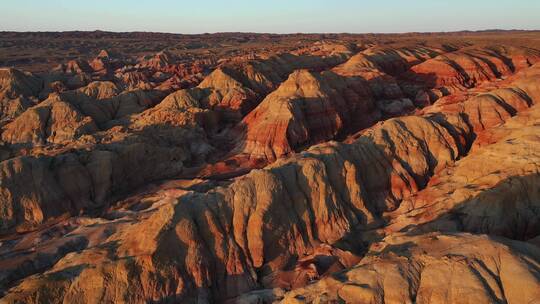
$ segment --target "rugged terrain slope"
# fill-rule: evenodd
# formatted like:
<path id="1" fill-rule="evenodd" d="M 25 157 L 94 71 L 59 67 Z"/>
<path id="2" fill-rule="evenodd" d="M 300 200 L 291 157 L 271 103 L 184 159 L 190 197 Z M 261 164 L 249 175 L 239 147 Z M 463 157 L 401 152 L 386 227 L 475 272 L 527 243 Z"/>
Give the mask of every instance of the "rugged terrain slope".
<path id="1" fill-rule="evenodd" d="M 533 40 L 516 44 L 511 33 L 471 36 L 471 42 L 462 42 L 456 32 L 439 41 L 426 36 L 379 38 L 335 36 L 315 42 L 309 36 L 295 44 L 288 43 L 252 53 L 240 46 L 237 53 L 225 52 L 217 59 L 205 53 L 188 55 L 171 49 L 136 55 L 104 49 L 90 58 L 79 56 L 47 71 L 27 72 L 10 66 L 0 70 L 0 303 L 511 303 L 537 303 L 540 294 L 540 52 Z"/>

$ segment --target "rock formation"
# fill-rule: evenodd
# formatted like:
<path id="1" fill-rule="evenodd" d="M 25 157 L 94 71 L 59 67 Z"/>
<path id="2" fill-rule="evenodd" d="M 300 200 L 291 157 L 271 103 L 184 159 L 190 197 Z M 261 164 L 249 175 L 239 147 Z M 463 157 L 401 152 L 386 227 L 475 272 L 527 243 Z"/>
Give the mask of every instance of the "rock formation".
<path id="1" fill-rule="evenodd" d="M 522 289 L 523 286 L 539 286 L 533 269 L 538 263 L 539 255 L 538 247 L 527 243 L 467 234 L 450 234 L 430 233 L 416 236 L 396 235 L 373 244 L 362 260 L 349 270 L 328 277 L 310 286 L 292 291 L 284 295 L 283 303 L 305 303 L 342 301 L 346 303 L 494 303 L 498 302 L 517 303 L 526 303 L 533 302 L 539 297 L 538 288 Z M 477 248 L 483 248 L 480 253 Z"/>
<path id="2" fill-rule="evenodd" d="M 27 109 L 36 103 L 34 96 L 40 92 L 42 88 L 42 80 L 29 73 L 25 73 L 15 69 L 2 68 L 0 71 L 0 108 L 1 112 L 0 119 L 0 124 L 2 124 L 13 119 L 22 113 Z"/>
<path id="3" fill-rule="evenodd" d="M 457 43 L 398 42 L 378 43 L 365 39 L 356 41 L 332 39 L 310 44 L 300 41 L 286 51 L 233 55 L 221 59 L 171 50 L 131 57 L 103 50 L 93 59 L 75 59 L 47 73 L 34 74 L 12 69 L 0 69 L 1 132 L 0 153 L 0 295 L 2 303 L 459 303 L 534 303 L 540 296 L 540 82 L 539 52 L 532 47 Z"/>
<path id="4" fill-rule="evenodd" d="M 237 146 L 238 152 L 249 154 L 252 158 L 261 158 L 273 161 L 278 158 L 293 153 L 295 149 L 331 139 L 348 129 L 366 127 L 373 123 L 380 114 L 376 109 L 372 95 L 366 83 L 361 78 L 344 78 L 330 72 L 318 75 L 306 70 L 298 70 L 290 75 L 288 79 L 275 91 L 268 95 L 265 100 L 244 119 L 238 127 L 237 132 L 243 134 Z"/>

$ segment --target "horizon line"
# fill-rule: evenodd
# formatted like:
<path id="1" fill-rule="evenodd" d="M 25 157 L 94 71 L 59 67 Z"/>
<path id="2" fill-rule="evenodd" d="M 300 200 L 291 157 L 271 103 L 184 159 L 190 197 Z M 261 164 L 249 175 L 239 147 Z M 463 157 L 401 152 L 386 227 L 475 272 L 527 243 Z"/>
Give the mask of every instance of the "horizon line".
<path id="1" fill-rule="evenodd" d="M 539 32 L 540 28 L 536 29 L 522 29 L 516 28 L 508 29 L 495 28 L 491 29 L 481 29 L 473 30 L 467 29 L 443 31 L 418 31 L 396 32 L 261 32 L 239 31 L 230 31 L 208 32 L 190 33 L 159 31 L 134 30 L 130 31 L 104 30 L 100 29 L 88 30 L 0 30 L 0 33 L 98 33 L 96 32 L 124 34 L 135 33 L 164 34 L 179 35 L 194 35 L 192 36 L 201 35 L 232 34 L 248 34 L 271 35 L 296 35 L 300 34 L 311 35 L 321 35 L 325 34 L 330 35 L 385 35 L 420 34 L 434 34 L 465 33 L 463 32 L 472 33 L 501 32 Z"/>

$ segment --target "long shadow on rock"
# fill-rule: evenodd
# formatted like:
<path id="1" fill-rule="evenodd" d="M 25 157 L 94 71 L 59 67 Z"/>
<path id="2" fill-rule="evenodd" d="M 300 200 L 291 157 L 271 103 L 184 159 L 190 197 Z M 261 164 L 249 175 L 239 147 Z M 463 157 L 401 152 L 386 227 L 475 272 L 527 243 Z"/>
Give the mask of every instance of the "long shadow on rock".
<path id="1" fill-rule="evenodd" d="M 524 176 L 512 176 L 500 182 L 492 188 L 483 191 L 477 195 L 459 203 L 453 207 L 433 219 L 418 225 L 405 227 L 402 231 L 410 235 L 416 235 L 434 231 L 453 232 L 457 231 L 501 236 L 511 239 L 524 241 L 540 235 L 540 173 Z"/>

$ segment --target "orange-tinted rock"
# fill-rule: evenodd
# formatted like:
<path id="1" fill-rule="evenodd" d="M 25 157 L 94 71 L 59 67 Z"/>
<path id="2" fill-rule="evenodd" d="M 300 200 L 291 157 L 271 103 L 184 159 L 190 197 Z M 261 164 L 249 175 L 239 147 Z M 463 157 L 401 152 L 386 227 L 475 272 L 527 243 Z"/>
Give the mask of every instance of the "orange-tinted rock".
<path id="1" fill-rule="evenodd" d="M 76 139 L 77 137 L 97 131 L 97 127 L 92 118 L 85 116 L 76 108 L 70 103 L 65 101 L 58 95 L 57 95 L 24 112 L 12 122 L 6 125 L 2 133 L 2 140 L 14 144 L 26 143 L 39 144 L 43 144 L 47 142 L 54 143 L 59 143 Z"/>
<path id="2" fill-rule="evenodd" d="M 484 143 L 471 154 L 459 161 L 453 166 L 437 174 L 430 182 L 428 187 L 413 197 L 403 202 L 397 211 L 388 216 L 392 219 L 387 231 L 403 231 L 403 227 L 408 226 L 419 231 L 452 231 L 457 230 L 506 236 L 511 238 L 524 240 L 536 236 L 540 227 L 540 214 L 536 211 L 538 198 L 540 194 L 537 186 L 539 182 L 538 169 L 539 154 L 537 149 L 539 144 L 538 129 L 539 105 L 535 106 L 514 119 L 510 119 L 507 123 L 490 131 L 499 135 L 489 143 Z"/>
<path id="3" fill-rule="evenodd" d="M 35 104 L 37 96 L 41 90 L 43 85 L 43 81 L 30 73 L 26 73 L 13 69 L 7 69 L 1 68 L 0 73 L 0 124 L 4 124 L 13 119 Z"/>
<path id="4" fill-rule="evenodd" d="M 369 126 L 378 115 L 374 106 L 368 85 L 360 78 L 344 78 L 332 73 L 315 74 L 305 70 L 300 70 L 295 72 L 275 91 L 267 96 L 263 102 L 242 121 L 238 128 L 237 132 L 241 132 L 243 137 L 239 141 L 236 148 L 238 152 L 249 154 L 254 158 L 263 158 L 271 161 L 283 156 L 291 154 L 296 148 L 331 139 L 347 129 L 357 126 Z"/>
<path id="5" fill-rule="evenodd" d="M 415 236 L 397 236 L 388 238 L 372 245 L 365 258 L 349 270 L 324 279 L 316 283 L 274 298 L 282 303 L 314 303 L 321 302 L 368 303 L 491 303 L 501 301 L 512 303 L 533 302 L 539 295 L 540 286 L 533 269 L 527 261 L 531 261 L 532 265 L 537 265 L 540 252 L 537 247 L 523 242 L 495 239 L 484 236 L 476 236 L 468 234 L 447 235 L 435 233 Z M 524 289 L 523 285 L 531 288 Z"/>
<path id="6" fill-rule="evenodd" d="M 3 68 L 0 71 L 0 96 L 3 100 L 5 98 L 14 99 L 20 97 L 30 97 L 38 95 L 42 87 L 42 81 L 38 78 L 30 73 L 26 73 L 15 69 Z"/>
<path id="7" fill-rule="evenodd" d="M 174 55 L 166 51 L 161 51 L 152 56 L 149 56 L 141 59 L 140 66 L 142 68 L 150 68 L 155 70 L 159 70 L 173 64 L 177 59 Z"/>
<path id="8" fill-rule="evenodd" d="M 121 93 L 117 86 L 113 83 L 108 81 L 104 82 L 100 82 L 96 81 L 91 83 L 88 85 L 77 90 L 83 93 L 92 98 L 97 99 L 102 99 L 111 98 Z"/>
<path id="9" fill-rule="evenodd" d="M 483 85 L 487 82 L 494 81 L 509 76 L 516 71 L 532 65 L 540 59 L 540 53 L 517 48 L 509 49 L 511 50 L 493 48 L 482 50 L 462 50 L 455 52 L 441 55 L 433 59 L 428 60 L 413 67 L 403 77 L 407 78 L 426 88 L 431 102 L 443 96 L 466 90 Z M 419 103 L 426 103 L 422 101 L 423 96 L 420 94 L 416 96 Z M 520 59 L 525 55 L 527 59 Z"/>
<path id="10" fill-rule="evenodd" d="M 429 33 L 421 43 L 413 33 L 406 38 L 396 35 L 341 39 L 341 35 L 320 35 L 322 42 L 306 44 L 309 35 L 290 42 L 290 36 L 264 35 L 265 42 L 277 46 L 246 53 L 261 36 L 246 34 L 218 34 L 222 46 L 242 40 L 239 50 L 197 50 L 194 36 L 184 37 L 168 51 L 141 57 L 121 57 L 105 51 L 90 61 L 75 60 L 53 72 L 33 75 L 12 70 L 2 83 L 2 91 L 17 93 L 7 99 L 17 110 L 3 112 L 0 171 L 0 303 L 106 302 L 257 303 L 283 302 L 420 303 L 528 303 L 538 298 L 539 181 L 538 124 L 540 95 L 538 53 L 534 48 L 462 44 L 455 33 L 449 41 L 433 43 Z"/>
<path id="11" fill-rule="evenodd" d="M 418 47 L 408 48 L 407 47 L 395 49 L 376 47 L 370 48 L 362 52 L 361 53 L 368 66 L 373 66 L 390 75 L 397 75 L 403 73 L 413 66 L 418 64 L 424 61 L 439 55 L 442 51 L 438 49 L 419 46 Z"/>
<path id="12" fill-rule="evenodd" d="M 420 196 L 428 178 L 457 161 L 459 143 L 443 125 L 427 118 L 408 117 L 392 119 L 371 129 L 350 144 L 329 143 L 317 146 L 302 154 L 286 160 L 281 160 L 262 170 L 256 170 L 225 188 L 217 188 L 205 194 L 165 192 L 143 204 L 148 211 L 143 213 L 118 210 L 116 217 L 132 218 L 136 225 L 129 225 L 130 221 L 113 220 L 81 227 L 73 236 L 97 235 L 100 244 L 115 243 L 113 259 L 108 247 L 90 245 L 59 259 L 51 270 L 36 277 L 29 277 L 10 290 L 6 299 L 32 301 L 37 298 L 68 299 L 99 294 L 113 301 L 118 297 L 129 298 L 137 302 L 157 298 L 171 297 L 178 301 L 198 299 L 217 300 L 236 296 L 256 288 L 259 281 L 266 287 L 278 286 L 291 287 L 324 274 L 325 267 L 339 269 L 358 258 L 355 246 L 360 246 L 361 237 L 350 233 L 361 227 L 367 229 L 381 224 L 379 217 L 382 211 L 394 210 L 396 202 L 413 200 Z M 389 285 L 338 292 L 339 297 L 358 296 L 357 292 L 371 299 L 385 295 L 390 297 L 399 284 L 387 279 Z M 413 251 L 414 256 L 431 246 L 448 248 L 448 242 L 462 242 L 464 237 L 442 237 L 441 245 L 433 245 L 432 236 L 404 239 L 408 251 L 411 242 L 423 250 Z M 430 250 L 417 258 L 429 261 L 422 270 L 427 277 L 438 272 L 443 278 L 449 269 L 437 262 L 439 255 Z M 419 285 L 423 299 L 430 299 L 429 290 L 435 288 L 428 279 Z M 109 276 L 114 284 L 82 285 L 81 281 L 100 280 Z M 73 273 L 72 268 L 91 258 L 92 267 L 84 267 Z M 161 274 L 161 285 L 151 284 L 148 278 Z M 59 290 L 55 295 L 45 294 L 40 286 Z M 335 249 L 338 245 L 352 251 L 351 257 Z M 377 261 L 366 257 L 360 262 L 368 267 Z M 127 281 L 125 272 L 135 271 L 140 274 Z M 418 265 L 407 259 L 401 259 L 405 268 Z M 111 293 L 119 286 L 124 286 L 128 283 L 138 288 L 120 288 L 119 293 Z M 472 242 L 490 242 L 480 237 L 472 237 Z M 535 284 L 530 275 L 522 284 Z M 374 250 L 384 250 L 384 245 L 374 244 Z M 146 238 L 141 239 L 140 227 L 144 227 Z M 125 254 L 133 257 L 130 263 L 122 258 Z M 392 213 L 399 214 L 408 202 Z M 90 232 L 105 228 L 109 233 Z M 310 256 L 327 256 L 318 261 Z M 341 262 L 334 266 L 333 259 Z M 474 248 L 466 254 L 474 254 Z M 527 298 L 534 294 L 522 294 Z M 178 266 L 168 268 L 171 263 Z M 520 297 L 513 294 L 507 297 Z"/>

